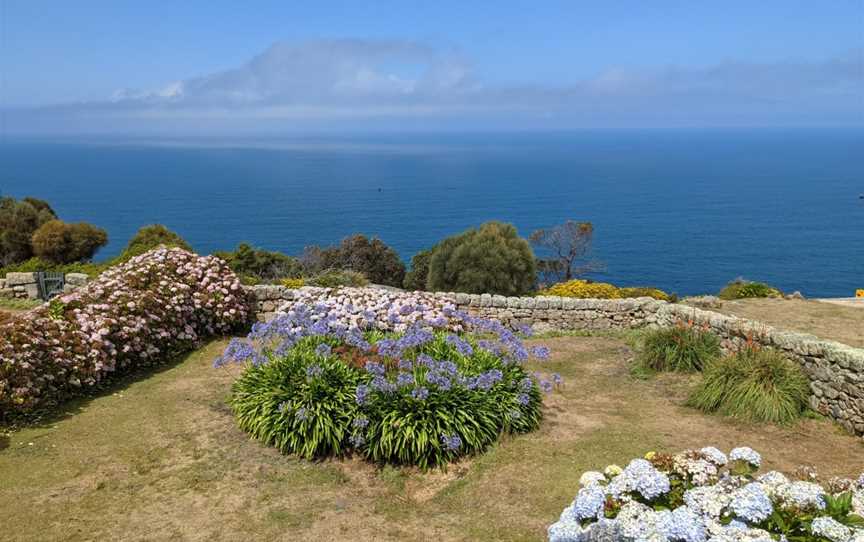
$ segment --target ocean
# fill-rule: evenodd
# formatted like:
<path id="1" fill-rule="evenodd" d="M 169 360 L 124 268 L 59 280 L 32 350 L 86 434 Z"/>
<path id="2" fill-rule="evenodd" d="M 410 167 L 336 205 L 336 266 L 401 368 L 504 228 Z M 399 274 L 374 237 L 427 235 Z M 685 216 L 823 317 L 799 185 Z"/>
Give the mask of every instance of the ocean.
<path id="1" fill-rule="evenodd" d="M 715 293 L 729 280 L 741 276 L 812 296 L 850 296 L 864 285 L 864 185 L 864 130 L 817 129 L 600 131 L 559 133 L 362 135 L 271 138 L 129 138 L 61 140 L 0 139 L 0 193 L 17 197 L 32 196 L 48 200 L 65 221 L 89 221 L 108 230 L 110 242 L 96 258 L 115 256 L 141 224 L 162 223 L 181 234 L 200 254 L 231 248 L 242 242 L 295 255 L 310 244 L 331 244 L 356 231 L 380 237 L 406 259 L 443 238 L 493 218 L 514 223 L 522 235 L 570 219 L 595 223 L 594 256 L 606 263 L 606 270 L 591 277 L 621 285 L 651 285 L 680 294 Z"/>

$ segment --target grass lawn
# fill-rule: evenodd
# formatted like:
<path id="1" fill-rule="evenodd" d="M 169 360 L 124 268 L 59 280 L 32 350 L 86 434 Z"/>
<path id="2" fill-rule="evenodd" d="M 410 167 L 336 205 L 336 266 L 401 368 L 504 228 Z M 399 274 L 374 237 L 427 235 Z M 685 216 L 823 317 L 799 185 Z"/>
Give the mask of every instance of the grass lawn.
<path id="1" fill-rule="evenodd" d="M 552 359 L 537 367 L 543 372 L 560 372 L 566 379 L 565 388 L 547 397 L 544 424 L 536 433 L 506 439 L 482 456 L 453 465 L 446 471 L 424 473 L 411 469 L 377 468 L 354 458 L 313 463 L 284 456 L 249 439 L 235 427 L 225 400 L 237 370 L 213 370 L 209 364 L 226 343 L 217 340 L 177 363 L 126 380 L 100 396 L 71 403 L 59 417 L 0 437 L 0 509 L 3 513 L 0 539 L 7 540 L 484 540 L 538 540 L 574 496 L 582 471 L 621 464 L 650 450 L 675 452 L 688 447 L 749 445 L 763 453 L 768 467 L 789 471 L 801 464 L 817 464 L 822 476 L 859 474 L 864 440 L 847 435 L 827 420 L 807 419 L 789 428 L 751 426 L 707 416 L 679 405 L 691 381 L 686 377 L 664 376 L 649 380 L 634 379 L 627 370 L 631 352 L 622 340 L 605 337 L 562 337 L 537 341 L 552 347 Z"/>
<path id="2" fill-rule="evenodd" d="M 731 301 L 723 301 L 722 309 L 711 309 L 722 313 L 760 321 L 780 329 L 813 334 L 821 338 L 837 341 L 858 348 L 864 348 L 864 307 L 854 306 L 847 306 L 807 300 L 766 299 L 746 299 Z"/>

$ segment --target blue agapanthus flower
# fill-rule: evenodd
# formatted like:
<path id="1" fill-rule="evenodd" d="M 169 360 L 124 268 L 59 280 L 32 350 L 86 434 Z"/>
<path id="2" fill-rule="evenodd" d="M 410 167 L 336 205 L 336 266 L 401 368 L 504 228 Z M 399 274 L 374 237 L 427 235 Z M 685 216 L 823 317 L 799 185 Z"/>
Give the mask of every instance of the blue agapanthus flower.
<path id="1" fill-rule="evenodd" d="M 323 369 L 319 364 L 314 364 L 306 367 L 306 373 L 308 378 L 313 379 L 323 374 Z"/>
<path id="2" fill-rule="evenodd" d="M 423 401 L 427 399 L 429 395 L 429 390 L 424 387 L 419 387 L 412 390 L 411 394 L 413 398 L 418 400 Z"/>
<path id="3" fill-rule="evenodd" d="M 443 434 L 441 436 L 441 441 L 445 449 L 445 450 L 453 452 L 458 450 L 462 445 L 462 438 L 455 434 L 451 435 Z"/>
<path id="4" fill-rule="evenodd" d="M 332 350 L 330 346 L 326 343 L 322 343 L 316 347 L 315 352 L 318 356 L 325 357 L 330 356 Z"/>
<path id="5" fill-rule="evenodd" d="M 368 385 L 361 384 L 357 386 L 356 391 L 356 401 L 358 405 L 362 405 L 366 403 L 370 390 Z"/>

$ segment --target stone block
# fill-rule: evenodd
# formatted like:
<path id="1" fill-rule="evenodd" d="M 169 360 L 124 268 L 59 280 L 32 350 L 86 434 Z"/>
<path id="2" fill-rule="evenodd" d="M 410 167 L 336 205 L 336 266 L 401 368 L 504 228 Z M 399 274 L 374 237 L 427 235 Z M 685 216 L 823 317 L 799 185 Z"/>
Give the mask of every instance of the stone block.
<path id="1" fill-rule="evenodd" d="M 15 290 L 11 288 L 2 288 L 4 289 L 0 289 L 0 298 L 14 298 L 15 296 Z"/>
<path id="2" fill-rule="evenodd" d="M 7 287 L 31 284 L 37 282 L 37 274 L 34 272 L 17 272 L 15 273 L 7 273 L 6 278 L 6 283 Z"/>
<path id="3" fill-rule="evenodd" d="M 74 286 L 82 286 L 86 284 L 89 279 L 88 275 L 81 273 L 67 273 L 65 276 L 65 280 L 66 284 Z"/>

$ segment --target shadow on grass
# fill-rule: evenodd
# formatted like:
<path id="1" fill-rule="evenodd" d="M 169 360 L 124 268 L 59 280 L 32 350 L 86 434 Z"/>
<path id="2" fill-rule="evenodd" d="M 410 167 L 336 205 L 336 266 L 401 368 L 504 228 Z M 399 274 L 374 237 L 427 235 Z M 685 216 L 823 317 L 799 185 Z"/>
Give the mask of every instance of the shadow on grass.
<path id="1" fill-rule="evenodd" d="M 58 403 L 24 413 L 0 414 L 0 452 L 8 447 L 9 434 L 24 428 L 47 428 L 82 411 L 93 400 L 123 391 L 133 384 L 177 367 L 201 349 L 212 343 L 232 338 L 226 336 L 210 338 L 188 352 L 173 356 L 162 362 L 156 362 L 151 365 L 134 367 L 112 376 L 87 389 L 80 394 Z"/>

